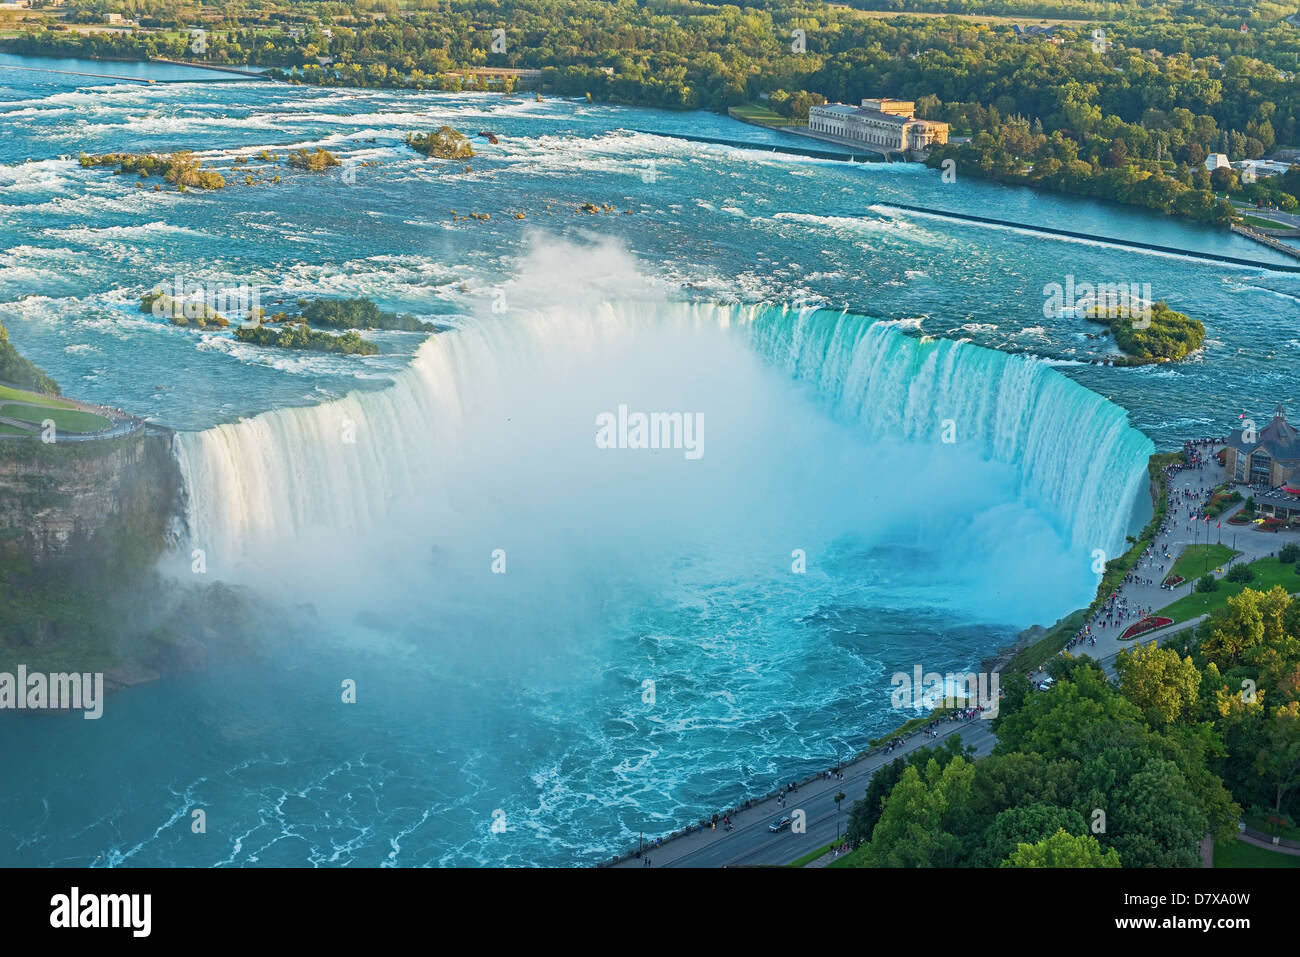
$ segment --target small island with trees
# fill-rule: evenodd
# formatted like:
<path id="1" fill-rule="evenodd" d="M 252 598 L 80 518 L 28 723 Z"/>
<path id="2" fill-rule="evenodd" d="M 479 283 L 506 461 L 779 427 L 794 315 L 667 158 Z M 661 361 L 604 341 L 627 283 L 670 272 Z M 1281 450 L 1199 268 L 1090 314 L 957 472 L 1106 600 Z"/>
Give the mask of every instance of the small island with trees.
<path id="1" fill-rule="evenodd" d="M 155 289 L 141 297 L 140 312 L 166 318 L 174 325 L 202 329 L 213 328 L 225 328 L 229 326 L 229 321 L 209 305 L 201 301 L 185 302 L 178 300 L 159 289 Z"/>
<path id="2" fill-rule="evenodd" d="M 376 355 L 379 351 L 378 346 L 360 336 L 360 330 L 377 330 L 407 332 L 437 332 L 438 327 L 408 314 L 381 311 L 374 302 L 366 298 L 298 300 L 298 312 L 279 311 L 268 317 L 260 307 L 250 312 L 252 323 L 234 328 L 233 335 L 240 341 L 256 345 L 355 355 Z M 174 325 L 205 330 L 230 328 L 230 321 L 209 305 L 199 301 L 182 302 L 157 289 L 143 295 L 139 311 L 165 318 Z M 337 334 L 321 329 L 344 330 Z"/>
<path id="3" fill-rule="evenodd" d="M 443 159 L 463 159 L 472 158 L 475 154 L 469 138 L 450 126 L 444 125 L 432 133 L 424 134 L 417 133 L 408 135 L 405 139 L 406 144 L 418 152 L 428 157 Z"/>
<path id="4" fill-rule="evenodd" d="M 341 163 L 335 155 L 329 151 L 319 147 L 312 151 L 302 148 L 288 152 L 287 160 L 289 167 L 311 171 L 322 171 L 331 167 L 340 166 Z"/>
<path id="5" fill-rule="evenodd" d="M 137 174 L 143 180 L 156 175 L 176 186 L 180 192 L 190 188 L 213 190 L 224 188 L 228 183 L 220 173 L 202 168 L 202 162 L 190 151 L 179 151 L 171 154 L 115 153 L 96 155 L 81 154 L 79 162 L 82 167 L 118 166 L 114 175 Z M 155 185 L 155 190 L 160 190 L 161 186 Z"/>
<path id="6" fill-rule="evenodd" d="M 1088 319 L 1108 326 L 1124 356 L 1108 360 L 1113 365 L 1133 366 L 1181 360 L 1202 347 L 1205 333 L 1204 324 L 1169 308 L 1164 301 L 1151 304 L 1149 318 L 1136 319 L 1131 316 L 1121 317 L 1109 316 L 1101 309 L 1089 314 Z"/>
<path id="7" fill-rule="evenodd" d="M 358 330 L 363 329 L 409 332 L 434 332 L 436 327 L 407 314 L 390 313 L 379 310 L 374 302 L 365 298 L 339 300 L 321 299 L 313 301 L 299 300 L 299 314 L 279 312 L 269 317 L 260 317 L 257 323 L 240 327 L 233 332 L 240 341 L 264 346 L 361 355 L 374 355 L 380 352 L 376 344 L 362 338 Z M 313 327 L 346 330 L 338 334 L 321 331 Z"/>

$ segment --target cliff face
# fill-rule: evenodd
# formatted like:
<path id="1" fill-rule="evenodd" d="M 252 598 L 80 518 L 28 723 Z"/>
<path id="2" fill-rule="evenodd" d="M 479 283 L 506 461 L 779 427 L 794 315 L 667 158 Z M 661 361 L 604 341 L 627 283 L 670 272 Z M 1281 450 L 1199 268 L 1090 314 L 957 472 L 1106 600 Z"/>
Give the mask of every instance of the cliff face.
<path id="1" fill-rule="evenodd" d="M 141 429 L 124 437 L 98 441 L 42 443 L 35 439 L 0 440 L 0 558 L 29 562 L 34 568 L 127 560 L 136 565 L 149 562 L 163 549 L 172 517 L 177 513 L 181 481 L 171 451 L 171 433 Z"/>
<path id="2" fill-rule="evenodd" d="M 173 434 L 160 429 L 140 430 L 119 438 L 45 445 L 36 439 L 0 440 L 0 671 L 12 671 L 21 663 L 36 671 L 104 672 L 107 689 L 138 683 L 244 652 L 246 634 L 278 634 L 278 628 L 241 593 L 214 582 L 166 578 L 155 569 L 181 508 L 181 478 L 172 453 Z"/>

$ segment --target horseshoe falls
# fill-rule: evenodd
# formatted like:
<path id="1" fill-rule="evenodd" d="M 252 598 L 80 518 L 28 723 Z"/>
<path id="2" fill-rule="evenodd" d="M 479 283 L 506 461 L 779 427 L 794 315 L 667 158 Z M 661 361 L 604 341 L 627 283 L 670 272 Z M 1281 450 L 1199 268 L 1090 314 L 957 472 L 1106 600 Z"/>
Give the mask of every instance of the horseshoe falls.
<path id="1" fill-rule="evenodd" d="M 28 834 L 21 855 L 108 865 L 526 866 L 587 864 L 828 763 L 909 718 L 890 707 L 891 673 L 971 669 L 1030 623 L 1050 623 L 1092 597 L 1092 549 L 1118 550 L 1144 486 L 1150 441 L 1127 425 L 1125 412 L 1039 361 L 949 341 L 925 341 L 898 324 L 846 313 L 763 305 L 680 303 L 650 296 L 531 296 L 516 288 L 508 315 L 480 317 L 429 339 L 387 388 L 178 435 L 175 447 L 186 490 L 186 527 L 170 573 L 192 575 L 194 550 L 203 550 L 205 574 L 251 591 L 284 611 L 255 635 L 248 655 L 113 695 L 114 720 L 150 733 L 128 736 L 113 754 L 114 768 L 146 768 L 167 752 L 159 801 L 138 800 L 139 775 L 115 773 L 92 750 L 82 756 L 112 812 L 73 830 L 74 806 L 25 804 L 10 815 Z M 698 459 L 677 448 L 599 447 L 598 416 L 619 411 L 699 415 Z M 190 840 L 187 809 L 201 806 L 222 827 L 216 840 Z"/>
<path id="2" fill-rule="evenodd" d="M 187 485 L 190 540 L 220 572 L 238 577 L 242 567 L 265 581 L 267 555 L 282 554 L 302 571 L 334 535 L 352 540 L 380 534 L 387 550 L 418 528 L 418 540 L 468 557 L 500 537 L 542 545 L 542 532 L 585 550 L 602 548 L 547 517 L 572 513 L 575 527 L 638 535 L 646 526 L 626 513 L 631 502 L 670 523 L 650 534 L 690 534 L 672 527 L 670 513 L 680 508 L 697 523 L 733 519 L 760 526 L 766 518 L 730 515 L 757 493 L 761 476 L 742 477 L 747 456 L 782 459 L 774 483 L 796 478 L 803 465 L 785 460 L 797 448 L 813 461 L 826 452 L 850 457 L 888 449 L 897 457 L 864 463 L 853 498 L 880 500 L 882 513 L 905 484 L 934 482 L 934 499 L 917 505 L 940 513 L 973 490 L 967 478 L 997 474 L 1018 501 L 1032 505 L 1086 565 L 1096 547 L 1117 555 L 1145 480 L 1151 441 L 1128 425 L 1125 411 L 1054 371 L 1047 363 L 949 340 L 923 340 L 890 323 L 852 314 L 778 306 L 606 301 L 591 307 L 551 307 L 517 320 L 491 319 L 429 339 L 391 387 L 308 408 L 279 410 L 200 432 L 181 434 L 177 452 Z M 647 411 L 699 412 L 708 426 L 706 451 L 700 464 L 663 452 L 599 450 L 593 441 L 596 416 L 621 404 Z M 764 398 L 750 403 L 746 390 L 757 386 Z M 793 420 L 817 420 L 810 433 Z M 660 483 L 684 496 L 671 500 Z M 704 500 L 715 493 L 728 505 Z"/>

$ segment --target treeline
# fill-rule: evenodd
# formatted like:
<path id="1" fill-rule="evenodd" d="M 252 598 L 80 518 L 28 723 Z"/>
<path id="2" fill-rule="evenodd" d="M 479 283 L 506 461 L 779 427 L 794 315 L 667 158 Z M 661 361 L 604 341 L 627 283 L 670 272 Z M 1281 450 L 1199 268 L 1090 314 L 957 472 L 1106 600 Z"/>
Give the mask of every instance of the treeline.
<path id="1" fill-rule="evenodd" d="M 1266 592 L 1247 589 L 1231 597 L 1196 630 L 1175 635 L 1163 647 L 1141 646 L 1120 653 L 1113 684 L 1091 659 L 1059 658 L 1049 669 L 1056 681 L 1048 691 L 1035 691 L 1021 674 L 1009 679 L 993 728 L 1000 741 L 988 759 L 968 762 L 953 738 L 941 749 L 923 749 L 878 770 L 850 814 L 848 837 L 857 848 L 850 863 L 861 866 L 1065 866 L 1198 867 L 1198 841 L 1209 832 L 1218 841 L 1235 841 L 1240 817 L 1274 828 L 1292 827 L 1300 808 L 1300 604 L 1282 587 Z"/>
<path id="2" fill-rule="evenodd" d="M 1213 198 L 1203 165 L 1208 153 L 1226 153 L 1232 161 L 1259 157 L 1278 144 L 1300 144 L 1300 32 L 1274 4 L 1124 4 L 1105 26 L 1108 48 L 1093 49 L 1088 3 L 1061 0 L 1056 6 L 1083 19 L 1062 25 L 1054 41 L 1016 38 L 1009 26 L 949 18 L 872 19 L 846 7 L 801 0 L 733 6 L 678 0 L 642 5 L 630 0 L 445 0 L 436 10 L 372 8 L 376 14 L 332 4 L 284 3 L 275 10 L 252 4 L 234 11 L 211 4 L 169 7 L 208 27 L 206 60 L 278 67 L 298 81 L 341 86 L 435 89 L 486 88 L 490 81 L 455 74 L 484 66 L 540 70 L 542 86 L 556 93 L 654 107 L 726 109 L 776 93 L 775 110 L 797 118 L 816 97 L 846 103 L 881 94 L 916 101 L 921 116 L 948 121 L 957 133 L 975 137 L 959 155 L 974 175 L 1107 198 L 1215 223 L 1226 222 L 1232 210 Z M 189 57 L 186 37 L 137 32 L 77 36 L 45 30 L 7 42 L 10 52 Z M 1242 195 L 1284 206 L 1298 197 L 1257 183 L 1253 195 L 1240 183 Z M 791 32 L 804 30 L 807 52 L 794 53 Z M 493 29 L 505 29 L 505 52 L 493 52 Z M 1007 11 L 1027 15 L 1035 5 L 1006 0 Z"/>
<path id="3" fill-rule="evenodd" d="M 1222 129 L 1272 145 L 1263 124 L 1279 124 L 1273 135 L 1288 143 L 1296 141 L 1297 92 L 1283 74 L 1300 63 L 1300 31 L 1280 19 L 1262 20 L 1244 3 L 1226 14 L 1205 4 L 1142 7 L 1150 16 L 1106 25 L 1113 49 L 1105 54 L 1092 53 L 1089 23 L 1066 24 L 1061 47 L 1043 40 L 1017 41 L 1009 27 L 951 19 L 869 19 L 850 9 L 801 0 L 773 5 L 724 6 L 682 0 L 654 5 L 588 0 L 447 0 L 438 13 L 412 9 L 377 20 L 318 4 L 286 3 L 274 14 L 201 5 L 195 20 L 210 29 L 203 58 L 216 62 L 303 68 L 320 81 L 359 86 L 440 88 L 452 71 L 491 66 L 544 70 L 543 82 L 560 93 L 648 105 L 724 109 L 777 90 L 804 90 L 844 102 L 881 94 L 916 99 L 930 93 L 945 104 L 975 103 L 1043 121 L 1047 128 L 1084 132 L 1107 116 L 1141 124 L 1148 108 L 1167 113 L 1180 108 L 1212 118 L 1216 127 L 1200 144 L 1211 152 Z M 61 52 L 190 56 L 187 35 L 170 38 L 151 33 L 77 36 L 46 32 L 12 41 L 15 52 L 53 46 Z M 791 30 L 805 30 L 807 53 L 791 51 Z M 505 29 L 506 52 L 493 53 L 492 29 Z M 1089 20 L 1099 14 L 1081 3 L 1075 13 Z M 1254 24 L 1246 35 L 1237 29 L 1244 18 Z"/>

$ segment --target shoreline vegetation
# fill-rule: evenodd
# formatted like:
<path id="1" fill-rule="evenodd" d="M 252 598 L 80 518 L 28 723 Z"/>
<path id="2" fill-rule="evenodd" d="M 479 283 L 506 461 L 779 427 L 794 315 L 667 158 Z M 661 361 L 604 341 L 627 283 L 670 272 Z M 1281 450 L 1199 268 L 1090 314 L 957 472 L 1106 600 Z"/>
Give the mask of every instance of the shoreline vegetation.
<path id="1" fill-rule="evenodd" d="M 6 383 L 22 390 L 26 390 L 48 396 L 61 396 L 60 385 L 42 369 L 20 354 L 9 338 L 7 328 L 0 322 L 0 383 Z"/>
<path id="2" fill-rule="evenodd" d="M 1300 169 L 1250 182 L 1232 167 L 1206 168 L 1206 158 L 1217 153 L 1233 161 L 1260 158 L 1281 144 L 1300 144 L 1300 86 L 1291 81 L 1300 59 L 1300 32 L 1277 11 L 1245 0 L 1185 0 L 1172 10 L 1130 2 L 1102 10 L 1089 0 L 1054 0 L 1048 10 L 1034 0 L 988 0 L 1003 17 L 969 18 L 966 0 L 916 0 L 908 9 L 937 16 L 909 16 L 892 0 L 862 0 L 861 9 L 797 0 L 776 11 L 765 6 L 723 7 L 685 0 L 668 9 L 576 0 L 558 9 L 551 0 L 450 0 L 437 10 L 348 11 L 288 0 L 235 13 L 216 3 L 162 0 L 146 9 L 106 0 L 139 23 L 133 30 L 77 33 L 68 24 L 101 22 L 104 4 L 70 0 L 67 8 L 24 21 L 24 32 L 0 43 L 0 49 L 17 54 L 144 60 L 163 59 L 263 68 L 270 78 L 311 85 L 425 91 L 515 91 L 518 87 L 609 103 L 682 110 L 743 111 L 800 125 L 814 101 L 847 102 L 883 95 L 914 99 L 919 117 L 947 122 L 970 141 L 950 143 L 931 152 L 930 166 L 957 159 L 956 174 L 1115 201 L 1223 227 L 1241 216 L 1230 200 L 1288 211 L 1300 208 Z M 1020 15 L 1059 18 L 1050 34 L 1016 35 L 1007 19 Z M 193 53 L 183 23 L 207 30 L 205 52 Z M 795 28 L 806 32 L 806 50 L 794 52 L 788 39 Z"/>

